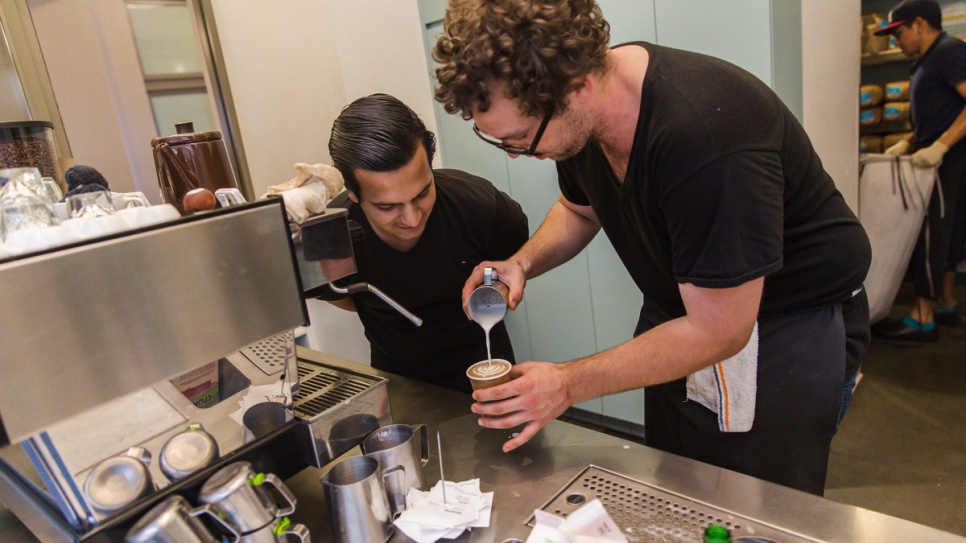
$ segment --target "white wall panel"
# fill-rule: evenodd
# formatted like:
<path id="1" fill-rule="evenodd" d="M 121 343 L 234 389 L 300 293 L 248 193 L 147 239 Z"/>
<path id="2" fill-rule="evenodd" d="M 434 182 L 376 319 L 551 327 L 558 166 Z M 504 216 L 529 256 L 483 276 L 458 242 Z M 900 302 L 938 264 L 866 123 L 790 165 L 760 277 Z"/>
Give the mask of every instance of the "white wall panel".
<path id="1" fill-rule="evenodd" d="M 825 167 L 853 210 L 858 210 L 858 165 L 859 135 L 857 119 L 859 114 L 858 101 L 855 96 L 860 83 L 860 58 L 857 53 L 860 40 L 860 26 L 855 22 L 861 18 L 861 0 L 802 0 L 802 34 L 803 64 L 802 68 L 803 124 Z"/>
<path id="2" fill-rule="evenodd" d="M 28 4 L 75 163 L 95 167 L 103 174 L 114 191 L 142 191 L 155 202 L 160 202 L 158 183 L 154 167 L 150 142 L 157 134 L 141 72 L 125 5 L 121 2 L 89 2 L 82 0 L 64 0 L 48 1 L 30 0 Z"/>
<path id="3" fill-rule="evenodd" d="M 315 0 L 292 0 L 269 3 L 259 0 L 211 0 L 255 195 L 262 196 L 267 187 L 287 180 L 295 175 L 293 165 L 298 162 L 323 162 L 328 160 L 327 142 L 331 124 L 345 103 L 342 71 L 329 3 Z"/>

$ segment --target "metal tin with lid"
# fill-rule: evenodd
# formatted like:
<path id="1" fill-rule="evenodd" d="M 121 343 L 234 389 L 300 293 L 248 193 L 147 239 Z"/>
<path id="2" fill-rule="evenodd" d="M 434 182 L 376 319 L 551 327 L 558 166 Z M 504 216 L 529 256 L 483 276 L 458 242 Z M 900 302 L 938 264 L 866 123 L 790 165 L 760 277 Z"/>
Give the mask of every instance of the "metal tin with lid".
<path id="1" fill-rule="evenodd" d="M 159 465 L 162 472 L 170 481 L 175 481 L 209 465 L 220 456 L 217 441 L 199 424 L 191 424 L 183 431 L 171 437 L 162 447 L 159 458 Z"/>
<path id="2" fill-rule="evenodd" d="M 93 468 L 85 480 L 84 493 L 89 504 L 99 513 L 106 514 L 115 512 L 152 492 L 154 487 L 148 467 L 150 460 L 150 453 L 143 448 L 135 447 L 128 450 L 125 454 L 111 457 L 102 461 Z"/>
<path id="3" fill-rule="evenodd" d="M 182 200 L 185 194 L 193 189 L 204 188 L 214 191 L 224 188 L 238 188 L 225 144 L 219 131 L 195 132 L 191 122 L 176 124 L 177 134 L 153 139 L 151 143 L 162 196 L 165 202 L 173 205 L 184 214 Z"/>

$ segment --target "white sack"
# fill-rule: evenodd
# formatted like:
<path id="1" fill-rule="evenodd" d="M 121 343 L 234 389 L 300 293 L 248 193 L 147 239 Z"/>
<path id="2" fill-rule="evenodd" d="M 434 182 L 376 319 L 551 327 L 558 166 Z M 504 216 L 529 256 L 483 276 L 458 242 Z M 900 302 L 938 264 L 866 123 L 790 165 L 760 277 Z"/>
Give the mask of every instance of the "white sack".
<path id="1" fill-rule="evenodd" d="M 859 188 L 859 208 L 858 217 L 869 237 L 872 249 L 871 265 L 865 284 L 870 306 L 870 323 L 875 323 L 888 316 L 907 268 L 928 207 L 931 194 L 937 179 L 937 168 L 922 169 L 913 167 L 909 156 L 896 157 L 880 154 L 868 154 L 861 157 Z"/>

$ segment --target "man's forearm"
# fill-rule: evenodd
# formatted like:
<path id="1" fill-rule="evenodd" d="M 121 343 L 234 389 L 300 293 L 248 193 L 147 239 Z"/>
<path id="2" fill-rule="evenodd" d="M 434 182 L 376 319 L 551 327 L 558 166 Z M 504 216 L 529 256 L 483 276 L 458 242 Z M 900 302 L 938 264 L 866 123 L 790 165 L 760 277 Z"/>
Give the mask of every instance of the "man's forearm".
<path id="1" fill-rule="evenodd" d="M 687 312 L 685 316 L 664 323 L 619 346 L 565 365 L 568 395 L 577 402 L 608 394 L 668 382 L 683 377 L 711 364 L 730 358 L 746 346 L 755 324 L 765 279 L 759 278 L 738 286 L 725 289 L 704 289 L 685 284 L 680 287 Z"/>
<path id="2" fill-rule="evenodd" d="M 740 349 L 719 338 L 710 336 L 697 329 L 685 317 L 669 321 L 621 345 L 564 365 L 567 374 L 568 390 L 574 403 L 602 396 L 668 382 L 684 377 L 702 368 L 733 356 Z"/>
<path id="3" fill-rule="evenodd" d="M 538 276 L 568 261 L 575 256 L 590 242 L 601 228 L 595 218 L 579 214 L 558 201 L 553 206 L 537 231 L 510 260 L 515 261 L 520 264 L 528 279 Z"/>

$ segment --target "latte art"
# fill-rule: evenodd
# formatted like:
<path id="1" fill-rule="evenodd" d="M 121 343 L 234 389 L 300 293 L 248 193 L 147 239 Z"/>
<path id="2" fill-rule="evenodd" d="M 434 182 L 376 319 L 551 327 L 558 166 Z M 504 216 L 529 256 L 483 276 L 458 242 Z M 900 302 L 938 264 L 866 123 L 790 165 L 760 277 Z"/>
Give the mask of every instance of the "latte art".
<path id="1" fill-rule="evenodd" d="M 506 364 L 501 361 L 495 361 L 490 364 L 483 363 L 477 365 L 471 369 L 471 376 L 479 378 L 487 378 L 502 374 L 509 370 L 509 364 Z"/>
<path id="2" fill-rule="evenodd" d="M 511 365 L 509 361 L 502 359 L 494 359 L 490 361 L 485 360 L 472 365 L 467 369 L 466 374 L 469 379 L 473 389 L 478 390 L 503 384 L 509 382 L 511 379 L 510 375 Z"/>

